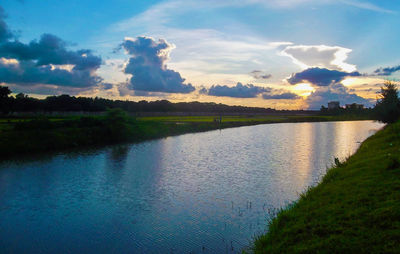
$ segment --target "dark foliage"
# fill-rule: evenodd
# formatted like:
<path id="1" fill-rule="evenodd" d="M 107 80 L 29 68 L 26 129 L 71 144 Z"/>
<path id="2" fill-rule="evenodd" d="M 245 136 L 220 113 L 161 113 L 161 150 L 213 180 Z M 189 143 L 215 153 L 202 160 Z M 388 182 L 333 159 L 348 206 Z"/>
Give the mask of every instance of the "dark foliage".
<path id="1" fill-rule="evenodd" d="M 10 108 L 10 101 L 9 94 L 11 94 L 11 92 L 8 87 L 4 87 L 0 86 L 0 109 L 1 113 L 6 114 L 9 112 Z"/>
<path id="2" fill-rule="evenodd" d="M 218 113 L 225 112 L 254 113 L 267 113 L 276 112 L 276 110 L 268 108 L 237 106 L 229 106 L 224 104 L 193 102 L 188 102 L 172 103 L 166 100 L 161 100 L 150 102 L 144 100 L 137 102 L 132 101 L 114 100 L 100 98 L 76 97 L 68 95 L 50 96 L 44 99 L 40 99 L 29 97 L 21 93 L 16 95 L 15 98 L 9 96 L 10 92 L 11 92 L 7 87 L 0 87 L 0 95 L 6 94 L 6 91 L 10 91 L 4 98 L 7 100 L 7 108 L 5 107 L 5 103 L 1 104 L 1 108 L 4 113 L 10 112 L 98 112 L 102 112 L 114 108 L 120 108 L 128 112 L 214 112 Z M 0 97 L 0 98 L 3 102 L 3 97 Z"/>
<path id="3" fill-rule="evenodd" d="M 387 123 L 393 123 L 397 121 L 400 117 L 400 101 L 398 95 L 398 91 L 397 87 L 394 83 L 390 81 L 386 81 L 383 88 L 381 86 L 381 93 L 380 98 L 377 103 L 375 107 L 375 111 L 377 119 L 382 122 Z"/>
<path id="4" fill-rule="evenodd" d="M 321 106 L 320 113 L 321 115 L 328 116 L 343 116 L 351 118 L 356 116 L 360 117 L 364 117 L 370 119 L 375 119 L 374 109 L 370 108 L 360 108 L 356 107 L 356 104 L 352 104 L 355 106 L 351 106 L 347 108 L 342 108 L 342 107 L 334 109 L 328 109 L 327 107 Z"/>

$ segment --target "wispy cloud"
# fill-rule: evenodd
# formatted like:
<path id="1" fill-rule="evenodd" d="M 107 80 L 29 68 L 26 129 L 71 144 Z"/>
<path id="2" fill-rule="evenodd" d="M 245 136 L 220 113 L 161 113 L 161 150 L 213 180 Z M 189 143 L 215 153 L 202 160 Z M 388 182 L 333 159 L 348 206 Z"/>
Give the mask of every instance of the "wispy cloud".
<path id="1" fill-rule="evenodd" d="M 387 13 L 396 13 L 395 11 L 386 9 L 378 6 L 369 2 L 364 1 L 352 0 L 340 0 L 340 2 L 344 3 L 344 4 L 356 7 L 362 9 L 378 12 Z"/>
<path id="2" fill-rule="evenodd" d="M 298 72 L 298 65 L 304 70 L 313 67 L 326 68 L 343 72 L 356 72 L 356 65 L 346 62 L 352 49 L 339 46 L 318 45 L 320 41 L 314 45 L 296 45 L 289 41 L 285 41 L 288 37 L 274 37 L 268 33 L 263 34 L 257 32 L 243 22 L 233 19 L 229 19 L 230 27 L 236 27 L 229 32 L 217 26 L 191 26 L 190 22 L 184 25 L 181 24 L 193 10 L 221 13 L 217 8 L 234 8 L 251 6 L 263 8 L 267 11 L 274 11 L 278 8 L 282 10 L 286 9 L 290 10 L 299 7 L 318 7 L 327 6 L 346 7 L 346 11 L 355 8 L 383 13 L 393 13 L 394 11 L 388 10 L 366 1 L 348 0 L 268 0 L 225 0 L 215 1 L 174 0 L 170 1 L 164 1 L 151 7 L 140 14 L 112 25 L 109 27 L 107 36 L 113 34 L 115 39 L 118 35 L 137 36 L 141 35 L 164 39 L 175 44 L 177 49 L 171 52 L 171 59 L 168 63 L 168 67 L 178 72 L 192 84 L 208 86 L 212 84 L 231 84 L 239 79 L 243 84 L 253 83 L 257 86 L 261 85 L 268 79 L 272 87 L 280 86 L 279 82 L 291 72 Z M 261 79 L 261 74 L 256 79 L 248 74 L 254 70 L 268 70 Z M 281 93 L 283 94 L 266 95 L 267 98 L 278 97 L 288 98 L 293 95 Z M 277 50 L 282 55 L 276 55 Z M 294 64 L 290 64 L 291 59 Z M 268 76 L 272 73 L 273 77 Z"/>

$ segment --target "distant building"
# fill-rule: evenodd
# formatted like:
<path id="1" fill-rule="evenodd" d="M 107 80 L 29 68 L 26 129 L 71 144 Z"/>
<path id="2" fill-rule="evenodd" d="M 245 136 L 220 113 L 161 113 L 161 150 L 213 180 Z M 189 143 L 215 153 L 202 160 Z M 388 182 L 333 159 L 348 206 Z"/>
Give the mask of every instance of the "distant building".
<path id="1" fill-rule="evenodd" d="M 353 103 L 351 104 L 347 104 L 345 105 L 346 109 L 363 109 L 364 107 L 364 105 L 363 104 L 359 104 Z"/>
<path id="2" fill-rule="evenodd" d="M 328 108 L 329 110 L 336 109 L 340 108 L 340 102 L 338 101 L 330 101 L 332 102 L 328 102 Z"/>

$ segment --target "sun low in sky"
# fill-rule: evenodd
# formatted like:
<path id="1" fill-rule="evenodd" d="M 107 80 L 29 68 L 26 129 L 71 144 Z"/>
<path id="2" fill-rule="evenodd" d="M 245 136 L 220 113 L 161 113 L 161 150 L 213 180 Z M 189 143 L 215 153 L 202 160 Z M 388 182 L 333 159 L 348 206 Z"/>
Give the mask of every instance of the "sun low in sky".
<path id="1" fill-rule="evenodd" d="M 15 93 L 21 92 L 34 96 L 67 94 L 81 96 L 98 96 L 113 99 L 142 100 L 198 101 L 286 109 L 318 109 L 329 101 L 338 100 L 341 104 L 356 103 L 373 106 L 384 79 L 396 79 L 400 72 L 400 34 L 396 32 L 400 24 L 400 2 L 391 0 L 231 0 L 174 0 L 158 1 L 152 0 L 80 1 L 76 0 L 62 1 L 7 0 L 0 3 L 0 84 L 9 87 Z"/>

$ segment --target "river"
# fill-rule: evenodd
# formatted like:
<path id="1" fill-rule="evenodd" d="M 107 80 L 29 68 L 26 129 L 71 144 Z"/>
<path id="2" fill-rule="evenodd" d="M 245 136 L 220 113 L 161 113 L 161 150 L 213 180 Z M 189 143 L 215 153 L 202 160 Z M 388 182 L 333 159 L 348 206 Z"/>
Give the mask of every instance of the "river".
<path id="1" fill-rule="evenodd" d="M 0 162 L 0 253 L 236 253 L 250 244 L 254 236 L 265 231 L 268 219 L 279 209 L 298 199 L 300 193 L 319 182 L 336 157 L 342 160 L 354 153 L 362 141 L 382 127 L 382 124 L 370 121 L 350 121 L 346 122 L 293 123 L 269 124 L 211 131 L 202 133 L 188 134 L 135 144 L 110 146 L 105 148 L 63 153 L 47 156 L 36 156 L 16 161 Z"/>

